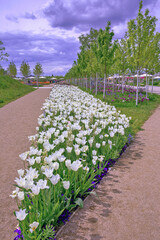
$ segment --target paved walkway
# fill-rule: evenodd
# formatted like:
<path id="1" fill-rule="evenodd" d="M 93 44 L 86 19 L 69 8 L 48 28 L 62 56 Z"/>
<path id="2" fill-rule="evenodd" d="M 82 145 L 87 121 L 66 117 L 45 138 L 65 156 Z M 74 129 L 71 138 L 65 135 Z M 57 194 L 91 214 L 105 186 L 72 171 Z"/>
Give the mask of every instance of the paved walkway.
<path id="1" fill-rule="evenodd" d="M 23 163 L 18 156 L 21 153 L 28 150 L 30 145 L 27 137 L 36 133 L 37 119 L 41 113 L 41 108 L 45 100 L 49 95 L 51 88 L 45 89 L 41 88 L 20 98 L 15 101 L 8 104 L 0 109 L 0 187 L 1 191 L 0 198 L 0 239 L 7 240 L 13 240 L 15 235 L 13 232 L 16 226 L 16 222 L 13 213 L 17 208 L 16 202 L 9 197 L 9 196 L 15 188 L 13 185 L 14 184 L 14 180 L 17 175 L 17 170 L 23 167 Z"/>
<path id="2" fill-rule="evenodd" d="M 143 126 L 144 131 L 140 131 L 133 142 L 108 174 L 102 181 L 96 190 L 97 196 L 91 195 L 86 200 L 83 209 L 79 209 L 65 226 L 60 231 L 57 237 L 57 240 L 134 240 L 160 240 L 160 123 L 160 106 Z"/>

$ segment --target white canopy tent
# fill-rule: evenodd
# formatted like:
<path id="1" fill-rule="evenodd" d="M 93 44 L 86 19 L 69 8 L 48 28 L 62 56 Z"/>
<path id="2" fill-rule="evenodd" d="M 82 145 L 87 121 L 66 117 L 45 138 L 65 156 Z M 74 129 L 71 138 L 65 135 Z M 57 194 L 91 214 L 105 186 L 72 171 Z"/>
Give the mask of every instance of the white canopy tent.
<path id="1" fill-rule="evenodd" d="M 152 77 L 152 75 L 148 74 L 144 74 L 140 75 L 140 77 Z"/>

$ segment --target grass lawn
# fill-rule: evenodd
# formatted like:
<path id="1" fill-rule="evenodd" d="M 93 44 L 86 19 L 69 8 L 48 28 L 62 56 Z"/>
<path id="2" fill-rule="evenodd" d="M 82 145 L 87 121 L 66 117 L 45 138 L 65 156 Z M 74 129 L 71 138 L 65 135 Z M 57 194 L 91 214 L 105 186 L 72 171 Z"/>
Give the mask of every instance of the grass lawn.
<path id="1" fill-rule="evenodd" d="M 146 100 L 144 102 L 140 102 L 137 107 L 136 104 L 135 100 L 133 100 L 129 102 L 122 102 L 121 100 L 115 99 L 117 100 L 113 102 L 113 96 L 109 95 L 108 97 L 108 94 L 104 100 L 103 98 L 103 94 L 102 92 L 98 92 L 97 96 L 93 93 L 91 93 L 92 95 L 98 98 L 103 101 L 108 102 L 108 104 L 115 106 L 117 110 L 120 110 L 122 114 L 124 114 L 128 117 L 132 117 L 132 119 L 130 122 L 132 131 L 132 135 L 134 135 L 140 130 L 144 130 L 140 127 L 142 127 L 144 123 L 158 106 L 159 104 L 160 106 L 160 95 L 154 94 L 148 94 L 149 100 L 150 101 Z M 83 90 L 89 93 L 90 93 L 90 92 L 89 88 L 87 91 L 85 88 L 80 88 Z"/>
<path id="2" fill-rule="evenodd" d="M 18 98 L 23 96 L 35 90 L 33 87 L 25 85 L 21 83 L 16 80 L 15 80 L 8 76 L 0 76 L 0 107 L 1 107 L 12 101 L 17 99 Z"/>

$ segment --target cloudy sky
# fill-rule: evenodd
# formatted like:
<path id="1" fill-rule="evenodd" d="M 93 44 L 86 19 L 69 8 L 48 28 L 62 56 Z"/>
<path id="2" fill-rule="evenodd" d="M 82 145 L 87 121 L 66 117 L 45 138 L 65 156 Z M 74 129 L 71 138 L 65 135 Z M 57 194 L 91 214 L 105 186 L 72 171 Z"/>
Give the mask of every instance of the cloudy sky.
<path id="1" fill-rule="evenodd" d="M 31 65 L 31 71 L 37 62 L 41 63 L 44 71 L 44 75 L 64 75 L 72 65 L 73 61 L 77 59 L 77 54 L 79 47 L 78 36 L 89 31 L 91 27 L 98 29 L 105 27 L 107 21 L 111 21 L 112 27 L 114 31 L 116 39 L 123 37 L 126 30 L 127 22 L 131 19 L 135 18 L 137 14 L 139 5 L 139 0 L 0 0 L 0 39 L 4 44 L 6 50 L 9 55 L 9 62 L 0 62 L 3 67 L 7 68 L 8 64 L 10 61 L 14 61 L 18 70 L 18 75 L 20 75 L 19 68 L 23 60 L 25 60 Z M 151 15 L 158 17 L 157 27 L 157 31 L 160 31 L 160 0 L 143 0 L 143 9 L 149 8 Z"/>

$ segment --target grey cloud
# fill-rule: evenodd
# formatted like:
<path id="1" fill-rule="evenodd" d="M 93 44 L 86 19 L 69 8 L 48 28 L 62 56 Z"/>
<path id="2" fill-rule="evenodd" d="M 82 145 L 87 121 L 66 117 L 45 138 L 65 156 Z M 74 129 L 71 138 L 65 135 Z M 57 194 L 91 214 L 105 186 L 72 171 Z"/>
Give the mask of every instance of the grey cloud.
<path id="1" fill-rule="evenodd" d="M 23 17 L 23 18 L 30 19 L 34 20 L 38 18 L 32 13 L 26 12 L 24 16 Z"/>
<path id="2" fill-rule="evenodd" d="M 114 25 L 119 23 L 123 23 L 127 19 L 133 18 L 138 11 L 139 4 L 139 0 L 132 1 L 124 0 L 112 0 L 114 1 L 106 0 L 86 0 L 82 1 L 74 0 L 69 1 L 59 0 L 54 0 L 49 6 L 45 8 L 43 12 L 46 18 L 48 18 L 50 22 L 52 27 L 58 27 L 66 29 L 72 29 L 74 26 L 81 30 L 87 30 L 91 27 L 99 28 L 100 27 L 104 27 L 109 20 Z M 144 7 L 150 4 L 154 5 L 157 0 L 152 0 L 152 2 L 149 0 L 144 0 L 143 3 Z"/>
<path id="3" fill-rule="evenodd" d="M 14 16 L 8 16 L 7 14 L 6 19 L 13 22 L 18 23 L 18 18 Z"/>

